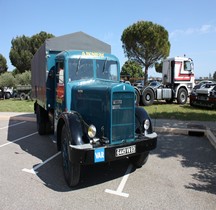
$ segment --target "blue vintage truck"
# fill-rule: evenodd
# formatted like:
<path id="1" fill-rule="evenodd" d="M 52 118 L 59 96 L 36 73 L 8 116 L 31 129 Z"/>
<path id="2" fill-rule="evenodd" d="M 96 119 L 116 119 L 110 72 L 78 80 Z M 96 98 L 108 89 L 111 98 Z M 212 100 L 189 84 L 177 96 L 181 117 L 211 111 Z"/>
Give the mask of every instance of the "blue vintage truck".
<path id="1" fill-rule="evenodd" d="M 157 139 L 157 135 L 153 130 L 152 123 L 146 111 L 142 108 L 135 105 L 135 95 L 134 88 L 127 84 L 120 82 L 120 66 L 119 61 L 115 56 L 111 54 L 111 46 L 97 39 L 82 32 L 77 32 L 68 35 L 47 39 L 34 56 L 31 63 L 32 81 L 32 98 L 35 99 L 34 110 L 36 114 L 38 134 L 42 135 L 51 133 L 55 134 L 57 141 L 57 147 L 62 155 L 63 170 L 66 182 L 71 188 L 79 183 L 81 171 L 81 165 L 95 164 L 113 161 L 124 158 L 129 158 L 135 167 L 141 167 L 147 160 L 150 150 L 156 149 Z"/>

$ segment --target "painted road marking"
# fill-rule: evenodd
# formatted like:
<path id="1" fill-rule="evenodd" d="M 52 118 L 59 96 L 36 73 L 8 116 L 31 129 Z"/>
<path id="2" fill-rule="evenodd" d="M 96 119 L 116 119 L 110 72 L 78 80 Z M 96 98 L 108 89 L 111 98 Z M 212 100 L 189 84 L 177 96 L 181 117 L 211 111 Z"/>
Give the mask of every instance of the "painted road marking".
<path id="1" fill-rule="evenodd" d="M 29 173 L 36 174 L 38 173 L 37 170 L 38 169 L 51 160 L 57 156 L 62 152 L 60 150 L 59 152 L 47 159 L 43 162 L 42 162 L 36 166 L 31 169 L 27 169 L 27 168 L 22 169 L 22 171 Z"/>
<path id="2" fill-rule="evenodd" d="M 8 145 L 14 143 L 23 139 L 27 138 L 36 134 L 38 134 L 38 132 L 37 132 L 30 134 L 20 138 L 14 140 L 4 144 L 0 145 L 0 148 Z"/>
<path id="3" fill-rule="evenodd" d="M 26 123 L 26 121 L 21 121 L 23 122 L 16 123 L 8 126 L 2 127 L 1 126 L 0 130 L 6 129 L 10 127 L 16 126 L 20 124 Z"/>
<path id="4" fill-rule="evenodd" d="M 121 182 L 118 187 L 116 191 L 108 189 L 105 190 L 106 193 L 108 193 L 116 195 L 125 197 L 129 197 L 129 194 L 125 193 L 122 192 L 126 183 L 128 178 L 133 166 L 132 165 L 131 163 L 128 167 L 126 172 L 121 181 Z"/>

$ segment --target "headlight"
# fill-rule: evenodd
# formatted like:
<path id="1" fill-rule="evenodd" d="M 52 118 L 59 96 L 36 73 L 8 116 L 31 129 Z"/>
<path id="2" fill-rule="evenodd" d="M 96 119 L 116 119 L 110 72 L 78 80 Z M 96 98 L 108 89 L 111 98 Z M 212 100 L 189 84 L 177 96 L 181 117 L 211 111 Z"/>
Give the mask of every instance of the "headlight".
<path id="1" fill-rule="evenodd" d="M 149 119 L 146 119 L 144 122 L 144 130 L 148 130 L 150 126 L 150 122 Z"/>
<path id="2" fill-rule="evenodd" d="M 90 125 L 88 129 L 88 135 L 90 138 L 94 138 L 96 135 L 96 127 L 94 125 Z"/>

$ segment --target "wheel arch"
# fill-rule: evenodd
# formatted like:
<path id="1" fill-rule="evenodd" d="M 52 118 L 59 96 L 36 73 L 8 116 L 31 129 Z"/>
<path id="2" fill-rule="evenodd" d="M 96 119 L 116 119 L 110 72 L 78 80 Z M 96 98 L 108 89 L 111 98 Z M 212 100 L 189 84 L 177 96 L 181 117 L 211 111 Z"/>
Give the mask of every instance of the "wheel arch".
<path id="1" fill-rule="evenodd" d="M 143 95 L 143 93 L 147 90 L 151 90 L 154 94 L 154 96 L 156 96 L 155 93 L 156 94 L 154 89 L 150 86 L 148 86 L 142 90 L 141 94 Z"/>
<path id="2" fill-rule="evenodd" d="M 68 130 L 68 135 L 70 144 L 75 145 L 80 145 L 85 143 L 84 141 L 85 131 L 85 126 L 82 117 L 76 112 L 71 112 L 69 113 L 62 113 L 58 121 L 57 128 L 57 147 L 60 152 L 61 148 L 61 135 L 62 129 L 65 124 L 66 127 L 67 132 Z"/>

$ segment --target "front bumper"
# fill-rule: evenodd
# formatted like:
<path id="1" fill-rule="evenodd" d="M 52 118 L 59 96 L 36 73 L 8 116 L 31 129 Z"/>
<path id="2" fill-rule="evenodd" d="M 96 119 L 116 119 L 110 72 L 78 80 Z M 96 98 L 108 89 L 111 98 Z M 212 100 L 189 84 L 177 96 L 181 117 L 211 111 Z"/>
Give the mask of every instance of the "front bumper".
<path id="1" fill-rule="evenodd" d="M 76 145 L 70 145 L 70 161 L 77 164 L 78 163 L 84 165 L 94 164 L 100 162 L 109 162 L 136 155 L 141 153 L 155 149 L 157 144 L 157 135 L 155 132 L 147 136 L 141 135 L 137 136 L 136 140 L 132 142 L 115 145 L 107 145 L 94 147 L 92 144 Z M 126 149 L 135 148 L 135 152 L 131 154 L 127 154 L 121 156 L 117 156 L 116 153 L 116 149 L 120 148 Z"/>
<path id="2" fill-rule="evenodd" d="M 200 100 L 198 96 L 191 95 L 190 98 L 190 105 L 195 106 L 203 107 L 212 108 L 216 108 L 216 97 L 210 96 L 207 97 L 207 95 L 205 98 L 201 99 Z"/>

